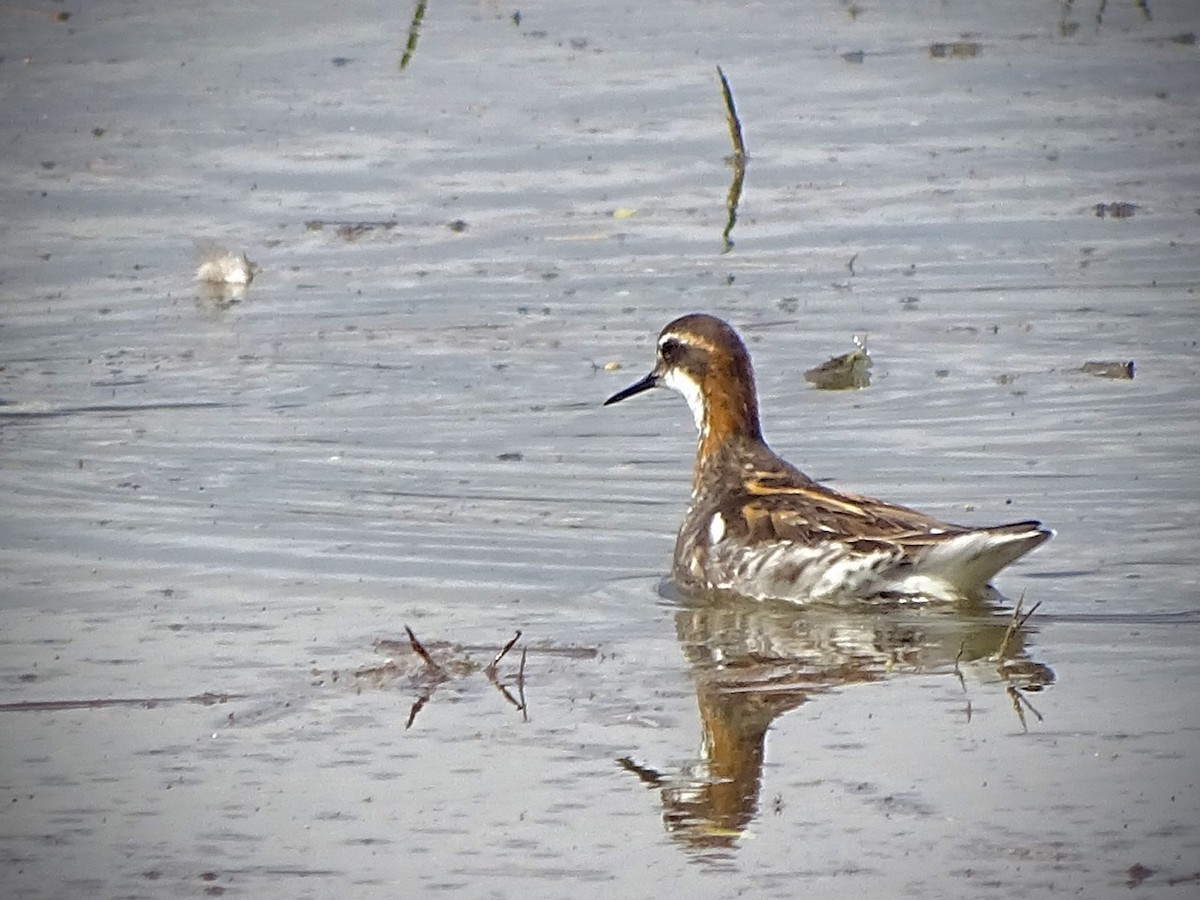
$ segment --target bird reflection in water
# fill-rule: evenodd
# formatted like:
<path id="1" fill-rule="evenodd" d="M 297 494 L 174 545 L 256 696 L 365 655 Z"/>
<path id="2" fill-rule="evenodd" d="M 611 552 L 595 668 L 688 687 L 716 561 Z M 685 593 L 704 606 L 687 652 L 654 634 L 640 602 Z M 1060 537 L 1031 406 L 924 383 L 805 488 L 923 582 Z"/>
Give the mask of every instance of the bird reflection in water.
<path id="1" fill-rule="evenodd" d="M 956 675 L 965 688 L 964 669 L 976 670 L 986 679 L 1002 683 L 1024 728 L 1026 709 L 1041 718 L 1025 696 L 1054 682 L 1052 669 L 1027 657 L 1027 618 L 1019 607 L 1007 613 L 992 605 L 907 607 L 899 609 L 815 607 L 721 597 L 690 601 L 676 616 L 677 637 L 695 683 L 701 726 L 700 759 L 677 773 L 662 773 L 627 756 L 617 762 L 647 785 L 660 791 L 665 828 L 682 844 L 710 859 L 731 853 L 759 810 L 766 733 L 773 720 L 826 691 L 910 673 Z"/>

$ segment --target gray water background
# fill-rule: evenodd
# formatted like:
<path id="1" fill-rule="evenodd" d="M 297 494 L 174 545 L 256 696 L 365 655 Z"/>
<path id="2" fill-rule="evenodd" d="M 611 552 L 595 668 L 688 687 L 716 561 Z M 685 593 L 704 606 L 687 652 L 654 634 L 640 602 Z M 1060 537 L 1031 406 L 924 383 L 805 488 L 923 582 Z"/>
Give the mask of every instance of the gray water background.
<path id="1" fill-rule="evenodd" d="M 169 4 L 148 2 L 14 5 L 0 10 L 0 577 L 0 879 L 10 897 L 137 896 L 624 895 L 1195 896 L 1200 856 L 1200 662 L 1198 275 L 1200 271 L 1200 11 L 1193 3 L 762 3 L 552 4 L 430 3 L 409 65 L 399 70 L 414 7 L 373 3 Z M 873 662 L 873 682 L 834 688 L 771 723 L 756 815 L 718 848 L 664 829 L 664 801 L 616 763 L 627 756 L 687 783 L 702 758 L 695 704 L 707 670 L 680 649 L 690 614 L 662 585 L 689 482 L 694 428 L 681 400 L 664 392 L 602 410 L 602 398 L 645 373 L 662 323 L 695 309 L 728 317 L 751 343 L 771 445 L 817 478 L 970 523 L 1041 517 L 1058 537 L 998 579 L 1006 595 L 1040 603 L 1027 652 L 1056 673 L 1023 730 L 995 673 L 975 666 L 962 686 L 948 669 L 955 641 L 931 665 Z M 528 649 L 523 717 L 477 671 L 440 687 L 405 730 L 420 677 L 373 687 L 345 674 L 383 662 L 377 639 L 403 640 L 405 626 L 483 662 L 519 628 Z M 238 303 L 217 300 L 193 282 L 197 238 L 244 250 L 265 270 Z M 731 250 L 724 252 L 729 147 L 715 65 L 730 76 L 751 154 Z M 875 363 L 871 388 L 850 394 L 811 391 L 801 374 L 866 333 Z M 1077 371 L 1088 360 L 1134 360 L 1133 381 L 1094 378 Z M 869 617 L 831 626 L 866 647 L 888 624 Z M 977 43 L 977 56 L 935 58 L 933 42 Z M 1097 217 L 1098 203 L 1135 203 L 1131 218 Z M 389 223 L 346 236 L 335 223 Z M 210 691 L 226 703 L 185 702 Z"/>

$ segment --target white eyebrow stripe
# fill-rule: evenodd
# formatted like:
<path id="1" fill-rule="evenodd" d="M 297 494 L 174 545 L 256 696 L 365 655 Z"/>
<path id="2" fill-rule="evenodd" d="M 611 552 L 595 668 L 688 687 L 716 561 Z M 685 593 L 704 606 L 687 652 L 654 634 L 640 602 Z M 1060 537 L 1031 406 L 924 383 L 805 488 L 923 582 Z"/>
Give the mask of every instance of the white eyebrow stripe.
<path id="1" fill-rule="evenodd" d="M 673 340 L 688 346 L 705 350 L 711 353 L 717 352 L 717 347 L 706 339 L 693 334 L 682 335 L 672 332 L 662 334 L 658 342 L 658 347 L 661 349 L 668 341 Z"/>

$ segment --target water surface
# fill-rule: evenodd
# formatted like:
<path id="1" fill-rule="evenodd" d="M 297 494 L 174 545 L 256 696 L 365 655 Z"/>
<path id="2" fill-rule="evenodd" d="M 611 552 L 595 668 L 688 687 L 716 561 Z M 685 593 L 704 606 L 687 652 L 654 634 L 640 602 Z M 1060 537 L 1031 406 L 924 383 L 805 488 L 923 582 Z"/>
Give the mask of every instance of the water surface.
<path id="1" fill-rule="evenodd" d="M 561 5 L 429 4 L 412 58 L 400 72 L 413 7 L 355 3 L 180 7 L 148 1 L 0 10 L 2 233 L 0 248 L 0 721 L 0 878 L 11 896 L 694 895 L 1193 896 L 1200 867 L 1196 765 L 1200 567 L 1196 562 L 1200 101 L 1194 4 L 899 3 Z M 1005 595 L 1042 605 L 998 660 L 1009 611 L 840 613 L 687 602 L 661 585 L 688 488 L 694 433 L 683 401 L 664 392 L 602 410 L 602 398 L 645 372 L 661 325 L 693 309 L 723 315 L 744 331 L 756 360 L 768 439 L 814 477 L 972 524 L 1041 517 L 1059 536 L 999 578 Z M 192 281 L 198 238 L 246 251 L 264 270 L 242 298 L 214 297 Z M 729 147 L 715 65 L 729 76 L 751 153 L 730 250 L 724 244 Z M 867 332 L 873 384 L 861 393 L 812 391 L 802 372 L 851 346 Z M 435 677 L 405 645 L 406 624 L 440 657 L 447 677 Z M 1088 361 L 1134 360 L 1132 381 L 1080 373 Z M 519 628 L 522 640 L 496 667 L 497 690 L 484 668 Z M 1132 204 L 1132 217 L 1097 216 L 1096 204 Z M 970 54 L 930 51 L 955 42 L 978 45 Z"/>

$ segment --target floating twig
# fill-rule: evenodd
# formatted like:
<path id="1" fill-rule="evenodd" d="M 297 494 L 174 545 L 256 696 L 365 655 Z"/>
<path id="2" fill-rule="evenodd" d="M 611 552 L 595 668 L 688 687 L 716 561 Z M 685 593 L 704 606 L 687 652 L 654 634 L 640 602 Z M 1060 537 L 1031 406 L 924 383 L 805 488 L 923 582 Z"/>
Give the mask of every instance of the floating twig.
<path id="1" fill-rule="evenodd" d="M 481 673 L 509 704 L 521 712 L 523 721 L 529 721 L 525 684 L 528 648 L 522 644 L 519 663 L 514 676 L 501 679 L 497 668 L 525 636 L 520 629 L 502 645 L 485 666 L 470 655 L 491 649 L 483 646 L 434 643 L 440 662 L 408 626 L 404 626 L 407 640 L 380 640 L 375 643 L 375 651 L 405 657 L 402 665 L 389 658 L 383 665 L 360 669 L 355 673 L 357 690 L 361 691 L 361 681 L 368 678 L 379 687 L 396 678 L 405 678 L 416 695 L 408 714 L 405 729 L 411 728 L 420 712 L 446 683 Z M 536 647 L 537 652 L 553 653 L 571 658 L 590 658 L 596 655 L 595 647 Z"/>
<path id="2" fill-rule="evenodd" d="M 437 676 L 445 678 L 446 674 L 443 668 L 435 661 L 417 638 L 411 628 L 406 625 L 405 630 L 409 639 L 410 645 L 414 651 Z"/>
<path id="3" fill-rule="evenodd" d="M 1034 604 L 1020 621 L 1018 624 L 1018 629 L 1023 628 L 1027 622 L 1038 609 L 1041 605 L 1041 601 Z"/>
<path id="4" fill-rule="evenodd" d="M 506 643 L 496 655 L 485 670 L 494 674 L 498 664 L 522 636 L 522 632 L 518 628 L 513 638 Z"/>
<path id="5" fill-rule="evenodd" d="M 728 130 L 733 148 L 733 153 L 725 160 L 733 168 L 733 175 L 726 199 L 727 216 L 722 235 L 724 246 L 723 254 L 730 252 L 735 244 L 730 236 L 737 221 L 737 212 L 744 184 L 747 155 L 741 123 L 736 110 L 730 85 L 721 67 L 717 65 L 717 72 L 720 80 Z"/>
<path id="6" fill-rule="evenodd" d="M 727 125 L 734 151 L 732 158 L 733 163 L 743 165 L 748 156 L 744 141 L 742 126 L 736 110 L 730 85 L 721 67 L 717 65 L 717 72 L 720 80 L 725 107 Z"/>
<path id="7" fill-rule="evenodd" d="M 1006 690 L 1011 703 L 1022 725 L 1023 732 L 1027 733 L 1028 729 L 1023 709 L 1027 708 L 1032 712 L 1039 722 L 1045 721 L 1041 713 L 1032 705 L 1020 690 L 1013 685 L 1007 685 Z"/>
<path id="8" fill-rule="evenodd" d="M 413 17 L 410 24 L 405 50 L 399 64 L 399 69 L 402 73 L 406 69 L 415 53 L 419 37 L 421 24 L 426 11 L 427 0 L 419 0 L 416 4 Z"/>
<path id="9" fill-rule="evenodd" d="M 960 663 L 965 653 L 965 639 L 961 644 L 954 661 L 953 673 L 957 678 L 964 694 L 967 690 L 964 677 L 960 667 Z M 968 711 L 968 721 L 970 715 Z"/>
<path id="10" fill-rule="evenodd" d="M 515 634 L 500 650 L 488 666 L 484 668 L 484 673 L 488 680 L 501 694 L 508 702 L 523 713 L 523 717 L 527 722 L 526 705 L 523 688 L 524 687 L 523 674 L 526 652 L 526 648 L 522 648 L 521 667 L 519 671 L 517 681 L 519 698 L 514 698 L 506 685 L 500 682 L 496 673 L 498 663 L 506 656 L 521 637 L 523 633 L 518 629 Z"/>
<path id="11" fill-rule="evenodd" d="M 409 730 L 414 722 L 417 715 L 430 699 L 431 695 L 429 692 L 418 697 L 411 707 L 405 726 L 405 730 Z"/>
<path id="12" fill-rule="evenodd" d="M 520 701 L 523 721 L 528 722 L 528 709 L 527 702 L 524 691 L 525 679 L 525 669 L 527 653 L 527 648 L 523 647 L 517 677 L 518 694 Z"/>
<path id="13" fill-rule="evenodd" d="M 726 204 L 727 215 L 725 225 L 722 232 L 722 238 L 724 246 L 723 253 L 727 253 L 733 249 L 734 245 L 731 236 L 732 231 L 737 221 L 737 213 L 745 177 L 745 166 L 743 162 L 738 162 L 733 165 L 733 178 L 727 193 Z"/>
<path id="14" fill-rule="evenodd" d="M 489 681 L 507 702 L 515 708 L 519 710 L 523 710 L 523 702 L 513 697 L 507 686 L 503 684 L 495 678 L 494 673 L 488 672 L 487 675 Z"/>
<path id="15" fill-rule="evenodd" d="M 1012 639 L 1025 625 L 1029 619 L 1041 605 L 1041 601 L 1035 604 L 1024 616 L 1020 615 L 1023 603 L 1024 594 L 1022 594 L 1013 610 L 1013 614 L 996 654 L 996 658 L 1002 660 L 1007 657 L 1008 648 Z"/>

